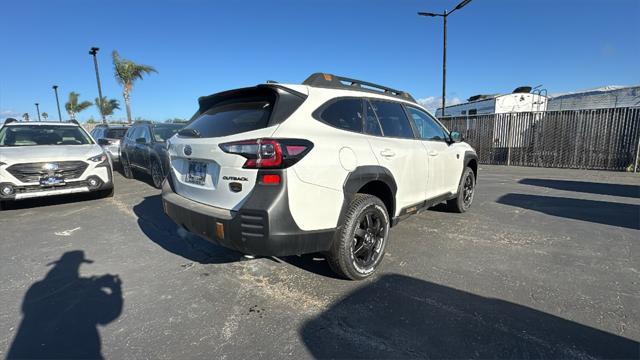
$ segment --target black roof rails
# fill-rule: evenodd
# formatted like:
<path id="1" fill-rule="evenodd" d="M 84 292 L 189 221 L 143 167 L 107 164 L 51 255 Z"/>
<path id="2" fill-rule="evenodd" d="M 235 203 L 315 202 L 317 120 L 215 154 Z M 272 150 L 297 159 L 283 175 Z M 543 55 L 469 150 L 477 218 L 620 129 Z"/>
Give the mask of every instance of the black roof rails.
<path id="1" fill-rule="evenodd" d="M 353 90 L 354 87 L 359 91 L 364 91 L 383 94 L 397 97 L 416 103 L 415 99 L 410 94 L 406 92 L 394 89 L 384 86 L 360 80 L 343 77 L 325 73 L 313 73 L 301 84 L 310 86 L 319 87 L 340 89 Z"/>
<path id="2" fill-rule="evenodd" d="M 77 125 L 80 125 L 78 121 L 74 119 L 71 119 L 67 122 L 72 123 L 73 123 Z"/>
<path id="3" fill-rule="evenodd" d="M 5 125 L 15 122 L 17 122 L 17 119 L 13 118 L 7 118 L 6 120 L 5 118 L 4 125 Z"/>

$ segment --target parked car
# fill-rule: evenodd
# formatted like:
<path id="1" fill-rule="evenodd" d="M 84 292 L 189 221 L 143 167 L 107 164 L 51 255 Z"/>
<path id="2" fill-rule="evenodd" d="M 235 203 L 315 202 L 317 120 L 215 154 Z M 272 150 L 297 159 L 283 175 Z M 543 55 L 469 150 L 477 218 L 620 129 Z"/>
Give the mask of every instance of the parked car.
<path id="1" fill-rule="evenodd" d="M 169 167 L 169 160 L 167 154 L 166 141 L 186 125 L 185 124 L 175 123 L 137 122 L 129 128 L 121 142 L 120 150 L 121 154 L 121 162 L 123 175 L 127 178 L 134 178 L 134 171 L 141 171 L 151 176 L 153 184 L 156 188 L 161 188 Z"/>
<path id="2" fill-rule="evenodd" d="M 335 273 L 350 279 L 363 279 L 372 275 L 382 260 L 388 240 L 390 227 L 409 216 L 445 201 L 454 212 L 465 212 L 472 204 L 478 167 L 476 154 L 472 147 L 463 142 L 459 133 L 449 131 L 407 93 L 372 83 L 317 72 L 300 85 L 269 83 L 220 93 L 199 98 L 199 109 L 191 123 L 170 140 L 171 175 L 164 184 L 162 195 L 165 212 L 177 223 L 191 232 L 246 254 L 276 256 L 323 252 Z"/>
<path id="3" fill-rule="evenodd" d="M 90 133 L 91 135 L 96 141 L 106 152 L 110 156 L 113 163 L 119 163 L 120 153 L 120 143 L 129 127 L 125 125 L 101 125 L 96 126 Z"/>
<path id="4" fill-rule="evenodd" d="M 109 158 L 101 148 L 78 123 L 44 122 L 9 122 L 0 127 L 0 210 L 9 202 L 30 198 L 76 193 L 95 192 L 102 196 L 113 196 L 112 166 Z"/>

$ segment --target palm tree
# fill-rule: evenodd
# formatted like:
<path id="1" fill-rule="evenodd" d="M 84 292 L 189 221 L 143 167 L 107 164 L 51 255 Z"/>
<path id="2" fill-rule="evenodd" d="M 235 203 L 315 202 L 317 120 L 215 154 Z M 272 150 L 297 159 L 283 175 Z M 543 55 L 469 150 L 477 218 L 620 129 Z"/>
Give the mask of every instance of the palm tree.
<path id="1" fill-rule="evenodd" d="M 133 61 L 121 58 L 115 49 L 112 53 L 114 68 L 114 75 L 116 80 L 123 88 L 123 97 L 125 102 L 128 121 L 130 124 L 132 120 L 130 100 L 130 92 L 132 91 L 134 82 L 139 79 L 143 79 L 143 75 L 153 73 L 157 73 L 157 70 L 152 66 L 134 63 Z"/>
<path id="2" fill-rule="evenodd" d="M 27 122 L 29 122 L 29 119 L 30 117 L 28 113 L 24 113 L 22 116 L 24 121 Z"/>
<path id="3" fill-rule="evenodd" d="M 118 100 L 114 99 L 107 99 L 109 98 L 103 96 L 102 101 L 102 107 L 101 114 L 105 116 L 105 117 L 108 116 L 113 115 L 114 110 L 118 109 L 119 110 L 120 109 Z M 100 101 L 99 97 L 95 98 L 95 102 L 96 106 L 100 109 Z"/>
<path id="4" fill-rule="evenodd" d="M 45 122 L 46 120 L 47 122 L 48 116 L 49 116 L 47 112 L 43 112 L 41 115 Z"/>
<path id="5" fill-rule="evenodd" d="M 69 100 L 65 104 L 65 108 L 69 115 L 72 120 L 76 120 L 76 114 L 86 109 L 92 105 L 92 103 L 88 101 L 78 102 L 79 94 L 75 92 L 69 92 Z"/>

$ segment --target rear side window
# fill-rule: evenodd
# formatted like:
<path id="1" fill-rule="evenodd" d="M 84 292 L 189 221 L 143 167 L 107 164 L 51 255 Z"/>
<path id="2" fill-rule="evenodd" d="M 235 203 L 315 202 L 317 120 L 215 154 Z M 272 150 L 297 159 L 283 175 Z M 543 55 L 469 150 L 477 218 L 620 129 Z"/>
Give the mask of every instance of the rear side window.
<path id="1" fill-rule="evenodd" d="M 320 113 L 320 118 L 325 122 L 335 127 L 349 131 L 362 132 L 362 99 L 340 99 L 330 104 Z"/>
<path id="2" fill-rule="evenodd" d="M 413 131 L 405 112 L 402 106 L 398 103 L 371 100 L 371 103 L 377 116 L 383 131 L 385 137 L 392 137 L 413 139 L 414 137 Z"/>
<path id="3" fill-rule="evenodd" d="M 269 98 L 238 98 L 216 104 L 211 107 L 199 116 L 189 125 L 185 129 L 189 129 L 198 134 L 199 137 L 219 137 L 251 131 L 267 127 L 272 110 L 273 104 L 273 100 Z"/>
<path id="4" fill-rule="evenodd" d="M 365 133 L 371 135 L 382 136 L 382 132 L 379 123 L 372 106 L 369 101 L 365 101 Z"/>

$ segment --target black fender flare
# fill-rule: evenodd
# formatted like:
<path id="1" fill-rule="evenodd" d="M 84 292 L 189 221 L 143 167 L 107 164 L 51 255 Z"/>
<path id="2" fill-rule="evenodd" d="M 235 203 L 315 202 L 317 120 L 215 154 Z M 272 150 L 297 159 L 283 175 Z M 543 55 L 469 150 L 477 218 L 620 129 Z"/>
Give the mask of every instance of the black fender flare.
<path id="1" fill-rule="evenodd" d="M 347 175 L 343 185 L 343 193 L 344 197 L 342 207 L 338 220 L 337 229 L 341 226 L 343 218 L 348 210 L 350 204 L 355 196 L 362 187 L 373 181 L 379 181 L 385 184 L 390 189 L 392 197 L 391 200 L 391 209 L 388 209 L 390 219 L 394 217 L 396 203 L 397 184 L 392 174 L 387 168 L 376 165 L 370 165 L 368 166 L 361 166 L 357 167 Z"/>
<path id="2" fill-rule="evenodd" d="M 470 162 L 473 160 L 475 160 L 476 167 L 472 169 L 477 180 L 478 174 L 478 157 L 476 153 L 474 151 L 466 150 L 464 154 L 463 165 L 464 163 L 463 170 L 463 174 L 464 172 L 464 168 L 468 167 Z"/>

